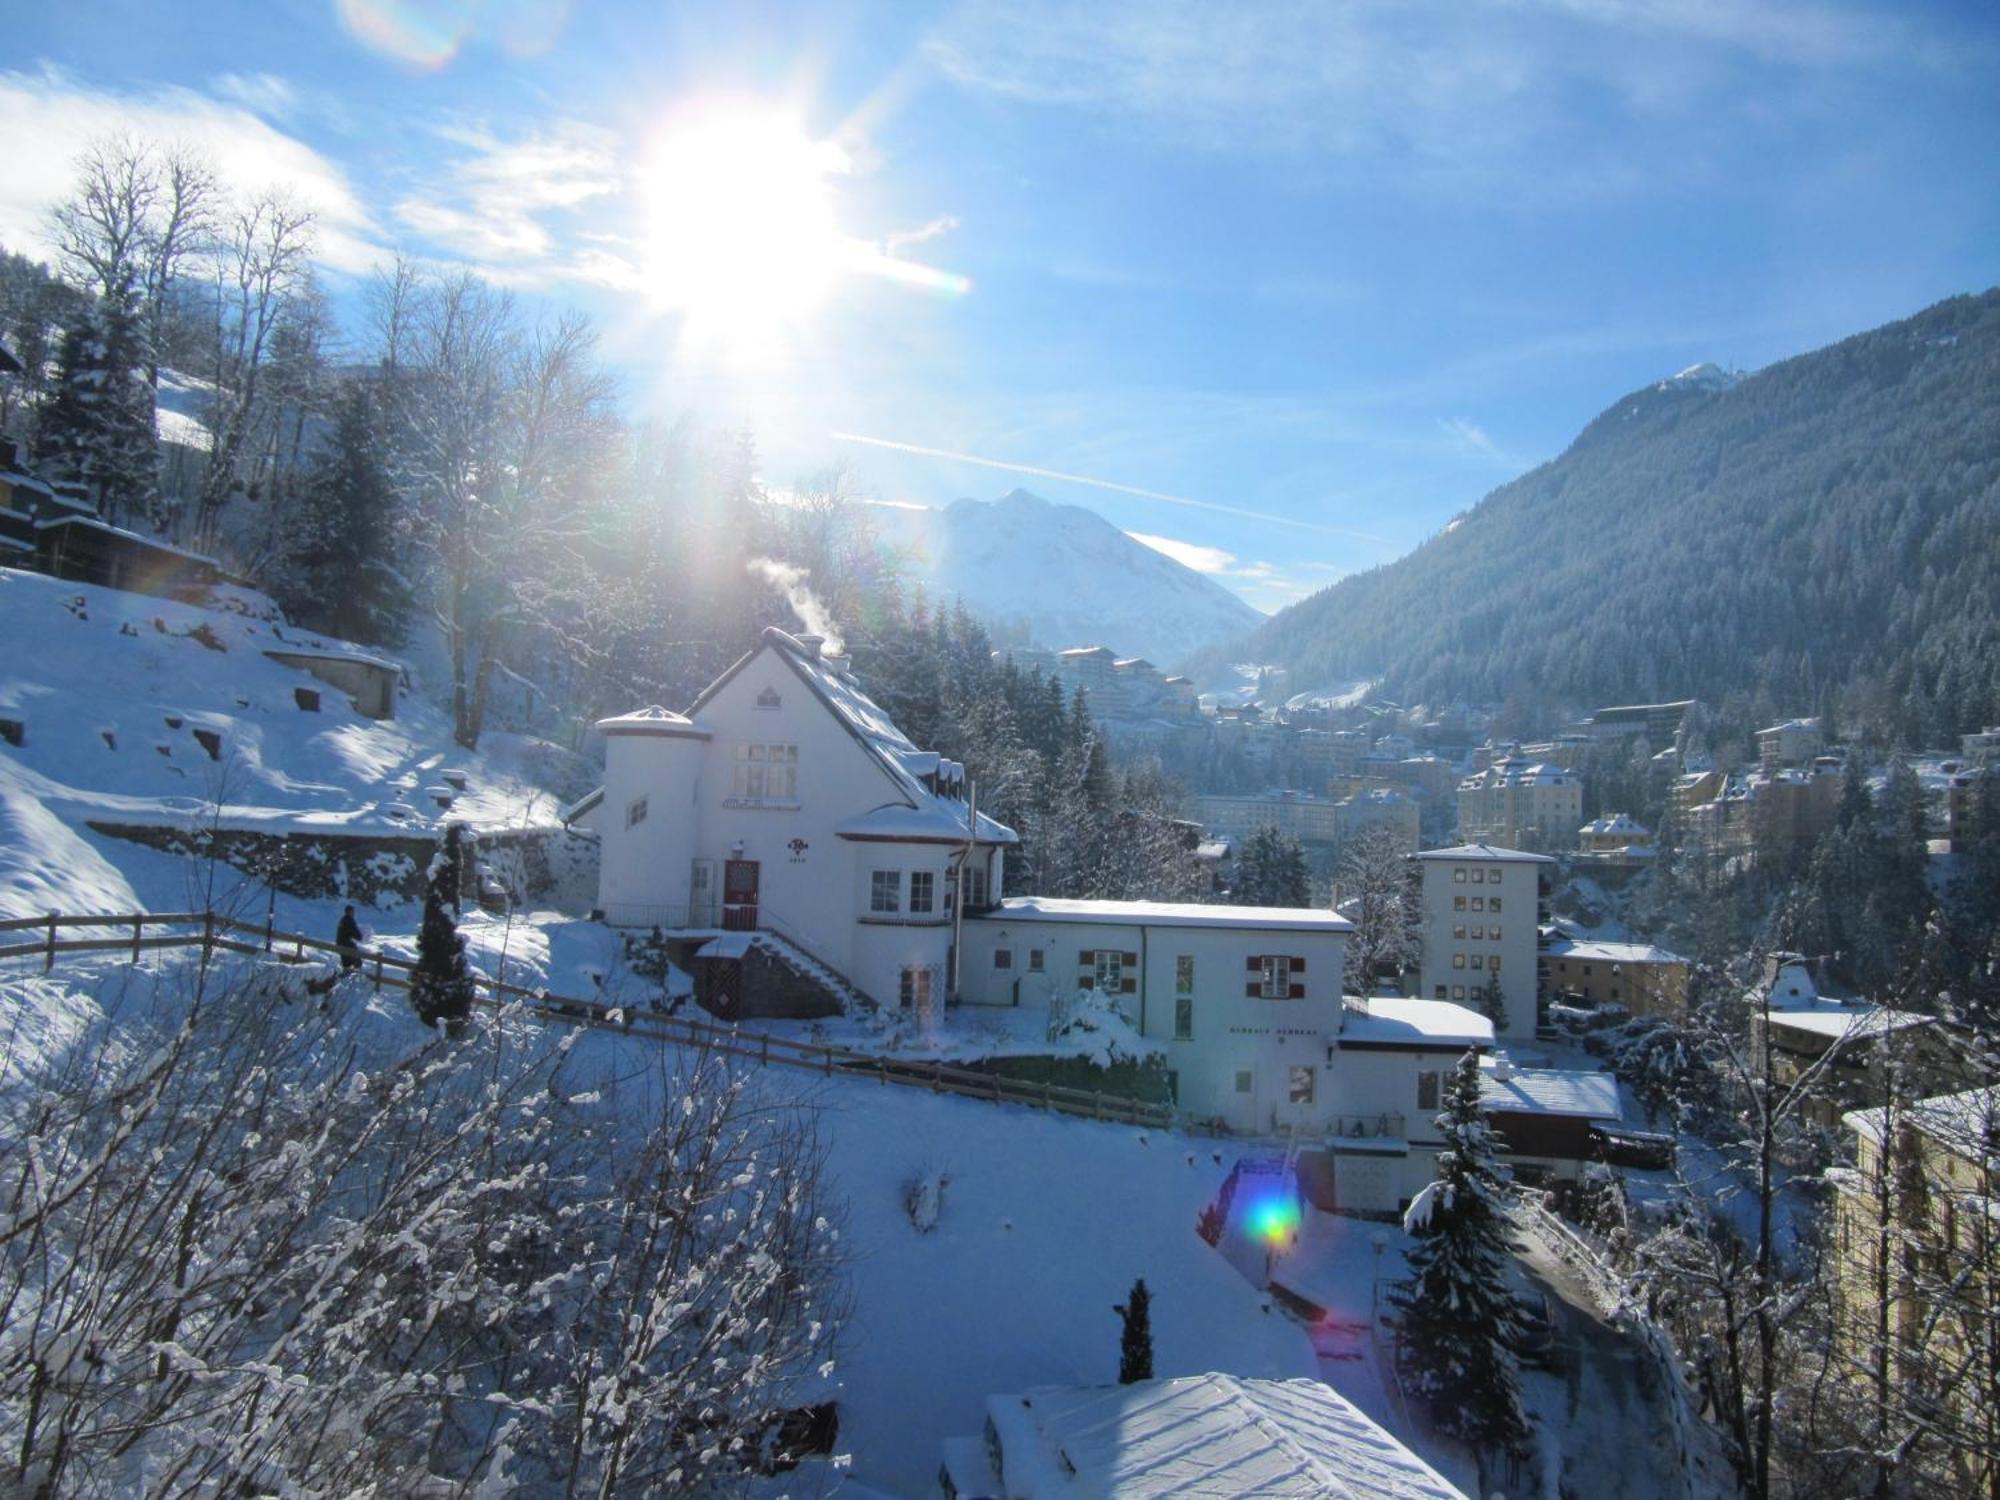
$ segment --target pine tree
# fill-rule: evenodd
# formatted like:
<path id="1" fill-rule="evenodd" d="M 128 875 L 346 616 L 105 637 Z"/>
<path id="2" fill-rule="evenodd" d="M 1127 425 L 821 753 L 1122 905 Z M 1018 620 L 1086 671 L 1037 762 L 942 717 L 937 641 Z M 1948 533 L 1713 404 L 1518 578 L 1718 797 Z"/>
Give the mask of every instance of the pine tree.
<path id="1" fill-rule="evenodd" d="M 1267 825 L 1252 832 L 1244 841 L 1238 857 L 1236 877 L 1230 898 L 1234 904 L 1256 906 L 1303 907 L 1311 902 L 1310 872 L 1301 843 L 1274 826 Z"/>
<path id="2" fill-rule="evenodd" d="M 417 943 L 417 966 L 412 976 L 411 1001 L 418 1017 L 433 1028 L 441 1021 L 452 1027 L 470 1013 L 475 990 L 465 955 L 465 943 L 456 926 L 463 837 L 463 825 L 449 824 L 445 830 L 430 868 L 423 916 Z"/>
<path id="3" fill-rule="evenodd" d="M 158 450 L 155 433 L 153 392 L 144 375 L 146 361 L 142 319 L 130 291 L 106 295 L 66 326 L 59 348 L 57 374 L 38 414 L 33 459 L 48 478 L 83 485 L 106 518 L 116 524 L 157 522 Z"/>
<path id="4" fill-rule="evenodd" d="M 393 516 L 397 498 L 384 460 L 384 442 L 373 397 L 365 385 L 356 384 L 339 399 L 331 442 L 315 458 L 305 479 L 301 545 L 284 599 L 288 612 L 303 623 L 368 644 L 399 644 L 410 603 L 408 587 L 393 564 Z"/>
<path id="5" fill-rule="evenodd" d="M 1505 1279 L 1511 1254 L 1503 1201 L 1509 1176 L 1480 1103 L 1480 1075 L 1476 1054 L 1467 1052 L 1452 1075 L 1437 1122 L 1444 1145 L 1436 1160 L 1437 1178 L 1412 1201 L 1404 1224 L 1417 1241 L 1407 1257 L 1413 1274 L 1407 1288 L 1391 1295 L 1400 1312 L 1400 1341 L 1411 1386 L 1427 1398 L 1440 1429 L 1490 1451 L 1525 1453 L 1529 1431 L 1520 1401 L 1517 1366 L 1508 1345 L 1516 1326 Z"/>
<path id="6" fill-rule="evenodd" d="M 1113 1306 L 1122 1323 L 1119 1384 L 1129 1384 L 1152 1379 L 1154 1374 L 1153 1351 L 1150 1323 L 1150 1294 L 1142 1277 L 1135 1280 L 1125 1303 Z"/>

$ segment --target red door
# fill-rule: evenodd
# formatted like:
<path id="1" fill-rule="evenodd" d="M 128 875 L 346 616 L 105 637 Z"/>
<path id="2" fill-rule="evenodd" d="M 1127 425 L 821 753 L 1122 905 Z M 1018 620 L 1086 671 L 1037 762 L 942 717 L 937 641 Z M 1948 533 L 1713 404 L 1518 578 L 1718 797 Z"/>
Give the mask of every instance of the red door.
<path id="1" fill-rule="evenodd" d="M 724 930 L 747 931 L 756 930 L 760 866 L 757 861 L 731 859 L 725 862 L 722 923 Z"/>

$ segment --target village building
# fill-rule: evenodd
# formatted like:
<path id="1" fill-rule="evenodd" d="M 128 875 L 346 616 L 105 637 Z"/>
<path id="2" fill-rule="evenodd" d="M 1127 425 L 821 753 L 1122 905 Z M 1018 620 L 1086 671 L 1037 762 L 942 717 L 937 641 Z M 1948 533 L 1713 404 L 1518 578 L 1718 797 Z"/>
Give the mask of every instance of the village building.
<path id="1" fill-rule="evenodd" d="M 1878 1107 L 1851 1111 L 1842 1120 L 1856 1140 L 1856 1166 L 1828 1173 L 1835 1185 L 1833 1279 L 1835 1349 L 1849 1377 L 1862 1382 L 1885 1342 L 1889 1378 L 1898 1386 L 1926 1384 L 1940 1395 L 1943 1421 L 1933 1424 L 1948 1431 L 1989 1434 L 2000 1421 L 1992 1363 L 1994 1296 L 2000 1285 L 2000 1088 L 1988 1085 L 1920 1099 L 1899 1108 Z M 1991 1462 L 1975 1443 L 1948 1444 L 1962 1495 L 1986 1494 L 1994 1483 Z"/>
<path id="2" fill-rule="evenodd" d="M 1470 843 L 1492 843 L 1505 847 L 1564 848 L 1572 845 L 1582 813 L 1582 780 L 1575 774 L 1547 764 L 1508 756 L 1461 782 L 1458 789 L 1459 837 Z"/>
<path id="3" fill-rule="evenodd" d="M 1580 861 L 1596 868 L 1645 868 L 1657 858 L 1658 850 L 1653 832 L 1628 814 L 1620 812 L 1601 816 L 1581 826 L 1577 832 L 1577 856 Z"/>
<path id="4" fill-rule="evenodd" d="M 1585 719 L 1582 728 L 1592 739 L 1601 743 L 1640 737 L 1654 749 L 1679 744 L 1685 728 L 1699 710 L 1699 700 L 1690 699 L 1656 704 L 1611 706 L 1599 709 Z"/>
<path id="5" fill-rule="evenodd" d="M 1680 1023 L 1686 1020 L 1690 966 L 1687 959 L 1657 945 L 1571 937 L 1560 933 L 1543 943 L 1541 958 L 1543 991 L 1552 1002 L 1592 1009 L 1612 1007 L 1638 1017 L 1654 1017 Z"/>
<path id="6" fill-rule="evenodd" d="M 1809 847 L 1835 824 L 1847 781 L 1846 768 L 1838 759 L 1821 756 L 1808 767 L 1728 777 L 1716 772 L 1690 779 L 1676 790 L 1676 806 L 1686 809 L 1680 814 L 1684 841 L 1711 856 L 1722 857 L 1738 854 L 1768 854 Z"/>
<path id="7" fill-rule="evenodd" d="M 1760 767 L 1767 775 L 1781 770 L 1810 766 L 1825 747 L 1819 718 L 1794 718 L 1758 731 L 1756 735 Z"/>
<path id="8" fill-rule="evenodd" d="M 1617 1078 L 1608 1072 L 1518 1067 L 1502 1052 L 1481 1058 L 1481 1102 L 1506 1153 L 1516 1181 L 1532 1186 L 1580 1179 L 1585 1164 L 1602 1158 L 1602 1131 L 1620 1127 L 1623 1118 Z"/>
<path id="9" fill-rule="evenodd" d="M 1273 827 L 1305 844 L 1333 845 L 1340 837 L 1340 804 L 1305 790 L 1272 789 L 1252 795 L 1203 794 L 1195 798 L 1197 815 L 1208 831 L 1243 838 L 1263 827 Z"/>
<path id="10" fill-rule="evenodd" d="M 1336 802 L 1334 806 L 1334 842 L 1340 848 L 1368 828 L 1385 828 L 1405 852 L 1415 852 L 1420 842 L 1421 812 L 1416 802 L 1402 791 L 1377 788 L 1358 792 Z"/>
<path id="11" fill-rule="evenodd" d="M 1539 1001 L 1538 954 L 1545 886 L 1556 862 L 1548 856 L 1477 842 L 1415 854 L 1421 870 L 1419 995 L 1478 1008 L 1489 991 L 1496 992 L 1506 1018 L 1499 1037 L 1505 1042 L 1531 1042 L 1537 1036 Z"/>
<path id="12" fill-rule="evenodd" d="M 1211 1495 L 1256 1500 L 1466 1500 L 1462 1492 L 1330 1386 L 1315 1379 L 1274 1380 L 1210 1373 L 1106 1386 L 1049 1386 L 988 1398 L 983 1434 L 946 1440 L 938 1482 L 948 1500 L 1172 1500 Z"/>

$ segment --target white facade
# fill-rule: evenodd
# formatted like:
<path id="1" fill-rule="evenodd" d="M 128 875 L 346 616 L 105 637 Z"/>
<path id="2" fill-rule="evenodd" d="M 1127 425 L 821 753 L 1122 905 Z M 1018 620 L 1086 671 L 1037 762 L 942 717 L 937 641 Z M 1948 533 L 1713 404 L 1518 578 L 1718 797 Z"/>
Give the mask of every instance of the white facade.
<path id="1" fill-rule="evenodd" d="M 761 644 L 707 689 L 684 717 L 658 708 L 605 721 L 606 779 L 602 796 L 579 814 L 602 838 L 599 908 L 612 924 L 683 931 L 723 928 L 772 932 L 841 976 L 880 1006 L 941 1007 L 950 981 L 953 875 L 964 865 L 973 903 L 998 898 L 1004 849 L 1014 833 L 984 816 L 973 840 L 961 768 L 913 746 L 834 659 L 822 659 L 819 640 L 767 629 Z"/>
<path id="2" fill-rule="evenodd" d="M 1219 1120 L 1234 1130 L 1262 1134 L 1298 1128 L 1318 1130 L 1343 1109 L 1330 1050 L 1341 1032 L 1344 949 L 1352 925 L 1329 910 L 1011 898 L 965 926 L 961 986 L 967 1003 L 1025 1006 L 1042 1013 L 1084 991 L 1111 990 L 1137 1031 L 1164 1049 L 1180 1107 L 1193 1116 Z"/>
<path id="3" fill-rule="evenodd" d="M 1500 1038 L 1509 1041 L 1533 1041 L 1537 1026 L 1540 888 L 1541 873 L 1556 863 L 1546 856 L 1480 844 L 1469 844 L 1417 854 L 1422 869 L 1421 940 L 1418 992 L 1422 997 L 1478 1007 L 1480 994 L 1496 977 L 1506 1015 Z"/>

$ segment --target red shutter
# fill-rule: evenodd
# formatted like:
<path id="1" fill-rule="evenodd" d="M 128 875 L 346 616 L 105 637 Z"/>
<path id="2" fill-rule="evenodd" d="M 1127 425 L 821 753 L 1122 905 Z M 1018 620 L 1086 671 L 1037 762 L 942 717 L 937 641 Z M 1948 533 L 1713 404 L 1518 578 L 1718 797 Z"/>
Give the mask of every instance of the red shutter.
<path id="1" fill-rule="evenodd" d="M 1304 972 L 1306 968 L 1306 959 L 1303 957 L 1290 957 L 1289 962 L 1290 968 L 1295 972 Z"/>
<path id="2" fill-rule="evenodd" d="M 1247 998 L 1262 998 L 1262 988 L 1260 983 L 1256 981 L 1247 982 L 1245 992 Z"/>
<path id="3" fill-rule="evenodd" d="M 1095 950 L 1081 950 L 1078 956 L 1078 966 L 1086 968 L 1094 966 L 1095 956 Z"/>
<path id="4" fill-rule="evenodd" d="M 1249 955 L 1246 959 L 1246 967 L 1249 971 L 1260 972 L 1262 967 L 1262 957 L 1257 955 Z"/>
<path id="5" fill-rule="evenodd" d="M 1095 981 L 1094 975 L 1086 973 L 1080 976 L 1078 982 L 1080 988 L 1087 990 L 1094 989 Z"/>
<path id="6" fill-rule="evenodd" d="M 1120 987 L 1120 994 L 1131 994 L 1136 993 L 1137 985 L 1135 977 L 1127 976 L 1122 979 Z"/>
<path id="7" fill-rule="evenodd" d="M 1305 998 L 1306 993 L 1304 983 L 1292 983 L 1289 988 L 1289 998 L 1296 1000 Z"/>
<path id="8" fill-rule="evenodd" d="M 1126 952 L 1121 955 L 1122 966 L 1136 968 L 1139 962 L 1138 954 L 1132 952 Z"/>

